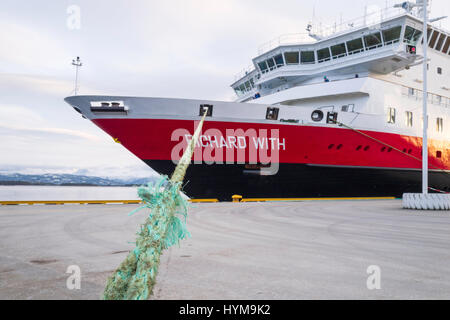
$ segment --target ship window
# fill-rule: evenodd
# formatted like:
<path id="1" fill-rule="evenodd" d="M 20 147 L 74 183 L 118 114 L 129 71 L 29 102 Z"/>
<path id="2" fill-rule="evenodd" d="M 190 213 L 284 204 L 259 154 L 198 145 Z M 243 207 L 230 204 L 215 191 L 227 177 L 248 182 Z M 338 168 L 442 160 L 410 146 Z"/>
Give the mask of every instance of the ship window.
<path id="1" fill-rule="evenodd" d="M 364 36 L 365 46 L 366 44 L 366 50 L 371 50 L 379 47 L 382 46 L 381 36 L 380 32 L 375 32 L 377 33 L 370 34 L 366 36 Z"/>
<path id="2" fill-rule="evenodd" d="M 443 132 L 443 118 L 437 118 L 437 123 L 436 121 L 437 127 L 436 125 L 437 132 Z"/>
<path id="3" fill-rule="evenodd" d="M 404 37 L 404 42 L 414 46 L 417 42 L 420 37 L 421 37 L 422 33 L 422 31 L 415 29 L 409 26 L 406 26 Z M 428 30 L 429 32 L 427 33 L 430 33 L 430 29 Z"/>
<path id="4" fill-rule="evenodd" d="M 265 61 L 258 63 L 258 65 L 262 73 L 264 73 L 268 71 L 268 69 L 267 65 Z"/>
<path id="5" fill-rule="evenodd" d="M 266 119 L 269 120 L 277 120 L 278 118 L 279 108 L 269 107 L 267 109 L 266 115 Z"/>
<path id="6" fill-rule="evenodd" d="M 344 43 L 332 46 L 331 47 L 331 51 L 334 59 L 341 57 L 346 56 L 346 48 Z"/>
<path id="7" fill-rule="evenodd" d="M 398 26 L 393 28 L 385 30 L 382 31 L 383 39 L 386 45 L 387 44 L 398 42 L 401 32 L 401 26 Z"/>
<path id="8" fill-rule="evenodd" d="M 275 63 L 273 59 L 274 58 L 269 58 L 271 59 L 266 60 L 267 63 L 270 71 L 272 71 L 275 67 Z"/>
<path id="9" fill-rule="evenodd" d="M 441 36 L 440 36 L 435 48 L 435 50 L 440 51 L 444 42 L 446 36 L 445 34 L 441 34 Z"/>
<path id="10" fill-rule="evenodd" d="M 442 74 L 442 69 L 443 68 L 439 67 L 438 66 L 437 71 L 438 74 Z"/>
<path id="11" fill-rule="evenodd" d="M 450 36 L 448 37 L 447 38 L 447 39 L 444 46 L 443 45 L 442 53 L 446 53 L 448 51 L 450 44 Z"/>
<path id="12" fill-rule="evenodd" d="M 396 117 L 396 109 L 394 108 L 388 108 L 387 117 L 387 122 L 393 124 L 395 123 Z"/>
<path id="13" fill-rule="evenodd" d="M 315 63 L 315 58 L 314 51 L 302 51 L 301 54 L 301 62 L 302 64 L 306 64 Z"/>
<path id="14" fill-rule="evenodd" d="M 409 26 L 406 26 L 404 37 L 404 42 L 408 42 L 411 41 L 415 31 L 415 29 Z"/>
<path id="15" fill-rule="evenodd" d="M 324 62 L 325 61 L 329 61 L 330 59 L 330 51 L 328 47 L 326 48 L 324 48 L 317 51 L 318 61 L 320 63 Z"/>
<path id="16" fill-rule="evenodd" d="M 238 96 L 238 97 L 242 96 L 243 92 L 241 91 L 240 87 L 235 87 L 234 89 L 236 93 Z"/>
<path id="17" fill-rule="evenodd" d="M 252 77 L 250 80 L 251 87 L 254 88 L 255 88 L 254 81 Z"/>
<path id="18" fill-rule="evenodd" d="M 248 81 L 246 82 L 245 83 L 245 87 L 246 91 L 250 91 L 251 89 L 249 81 Z"/>
<path id="19" fill-rule="evenodd" d="M 422 31 L 416 30 L 415 30 L 414 34 L 410 42 L 412 45 L 416 45 L 417 41 L 418 41 L 422 34 Z"/>
<path id="20" fill-rule="evenodd" d="M 358 38 L 347 42 L 347 46 L 349 53 L 349 54 L 353 54 L 358 53 L 363 51 L 363 43 L 361 38 Z"/>
<path id="21" fill-rule="evenodd" d="M 408 127 L 412 127 L 413 125 L 413 112 L 409 111 L 406 111 L 406 126 Z"/>
<path id="22" fill-rule="evenodd" d="M 430 48 L 434 48 L 435 45 L 439 34 L 439 32 L 435 30 L 434 31 L 432 35 L 430 40 L 429 45 Z"/>
<path id="23" fill-rule="evenodd" d="M 432 30 L 431 28 L 427 28 L 427 41 L 431 40 L 430 39 L 430 35 L 431 37 Z M 423 37 L 421 42 L 423 45 L 424 39 Z"/>
<path id="24" fill-rule="evenodd" d="M 284 65 L 284 63 L 283 58 L 281 54 L 277 55 L 274 58 L 275 62 L 277 67 L 280 67 Z"/>
<path id="25" fill-rule="evenodd" d="M 286 52 L 284 53 L 286 64 L 298 64 L 299 62 L 299 53 L 297 52 Z"/>

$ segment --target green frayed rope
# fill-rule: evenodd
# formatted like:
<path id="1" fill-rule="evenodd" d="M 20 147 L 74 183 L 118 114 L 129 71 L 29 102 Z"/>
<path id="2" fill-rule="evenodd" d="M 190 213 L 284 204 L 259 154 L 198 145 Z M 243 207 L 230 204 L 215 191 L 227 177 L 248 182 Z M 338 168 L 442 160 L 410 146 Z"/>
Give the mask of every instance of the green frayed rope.
<path id="1" fill-rule="evenodd" d="M 138 194 L 145 204 L 128 215 L 131 215 L 147 207 L 151 212 L 137 234 L 136 247 L 129 254 L 116 271 L 108 280 L 104 294 L 104 299 L 111 300 L 147 300 L 152 293 L 152 289 L 156 281 L 160 260 L 160 256 L 164 250 L 176 244 L 190 235 L 186 227 L 186 222 L 188 203 L 181 195 L 179 183 L 171 183 L 166 176 L 162 176 L 157 183 L 151 183 L 138 189 Z"/>
<path id="2" fill-rule="evenodd" d="M 186 228 L 186 221 L 188 204 L 186 200 L 182 198 L 180 191 L 184 176 L 189 165 L 207 113 L 205 113 L 184 153 L 174 171 L 170 181 L 167 176 L 162 176 L 157 183 L 151 183 L 138 189 L 138 195 L 143 201 L 145 205 L 130 213 L 130 215 L 144 208 L 150 209 L 149 215 L 137 234 L 136 245 L 134 249 L 119 266 L 112 276 L 108 278 L 103 296 L 104 300 L 146 300 L 151 296 L 156 280 L 161 255 L 164 250 L 186 238 L 190 235 Z"/>

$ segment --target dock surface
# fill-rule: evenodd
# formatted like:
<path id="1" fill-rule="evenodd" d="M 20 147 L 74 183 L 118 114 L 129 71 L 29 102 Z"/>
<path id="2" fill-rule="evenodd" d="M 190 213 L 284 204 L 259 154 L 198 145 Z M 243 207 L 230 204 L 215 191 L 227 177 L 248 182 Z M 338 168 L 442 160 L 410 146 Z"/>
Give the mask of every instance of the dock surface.
<path id="1" fill-rule="evenodd" d="M 193 204 L 189 212 L 188 227 L 192 237 L 167 251 L 163 255 L 153 299 L 450 299 L 450 215 L 448 211 L 410 211 L 401 209 L 401 200 L 378 200 L 374 201 L 314 201 L 259 203 L 210 203 Z M 144 209 L 129 218 L 128 214 L 139 205 L 114 205 L 14 206 L 0 206 L 0 299 L 100 299 L 106 280 L 133 247 L 136 231 L 148 212 Z M 81 289 L 68 290 L 66 269 L 71 265 L 78 265 L 81 271 Z M 369 290 L 366 283 L 369 276 L 367 268 L 374 265 L 379 267 L 381 289 Z"/>

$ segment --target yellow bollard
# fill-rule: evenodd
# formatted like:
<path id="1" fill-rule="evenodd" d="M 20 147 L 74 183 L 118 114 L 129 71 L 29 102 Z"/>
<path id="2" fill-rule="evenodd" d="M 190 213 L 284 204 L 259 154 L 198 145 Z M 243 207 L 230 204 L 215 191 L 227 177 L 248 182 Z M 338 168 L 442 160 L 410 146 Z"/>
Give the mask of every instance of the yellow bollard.
<path id="1" fill-rule="evenodd" d="M 232 198 L 232 202 L 240 202 L 243 197 L 240 195 L 233 195 Z"/>

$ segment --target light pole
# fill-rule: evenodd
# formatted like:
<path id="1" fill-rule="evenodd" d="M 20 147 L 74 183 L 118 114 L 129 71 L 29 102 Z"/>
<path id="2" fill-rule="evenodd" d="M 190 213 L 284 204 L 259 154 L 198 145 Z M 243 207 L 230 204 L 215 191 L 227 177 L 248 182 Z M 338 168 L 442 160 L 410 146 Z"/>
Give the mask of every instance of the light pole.
<path id="1" fill-rule="evenodd" d="M 428 122 L 427 101 L 428 97 L 427 90 L 427 63 L 428 65 L 427 58 L 428 36 L 427 27 L 428 23 L 427 4 L 428 0 L 423 0 L 423 65 L 423 138 L 422 142 L 423 146 L 422 151 L 422 193 L 427 195 L 428 191 Z"/>
<path id="2" fill-rule="evenodd" d="M 428 193 L 428 109 L 427 77 L 428 65 L 427 57 L 428 39 L 428 0 L 416 0 L 416 4 L 408 2 L 403 3 L 401 6 L 410 10 L 414 7 L 418 7 L 418 12 L 423 11 L 423 84 L 423 125 L 422 148 L 422 193 L 407 193 L 403 194 L 403 208 L 409 209 L 432 210 L 450 210 L 450 194 L 440 193 L 442 194 L 432 193 Z M 432 19 L 429 21 L 436 21 L 441 18 Z"/>
<path id="3" fill-rule="evenodd" d="M 80 57 L 76 57 L 78 58 L 72 60 L 72 66 L 73 64 L 76 68 L 76 73 L 75 84 L 74 95 L 77 95 L 78 83 L 78 70 L 82 65 L 82 61 L 81 63 Z"/>

